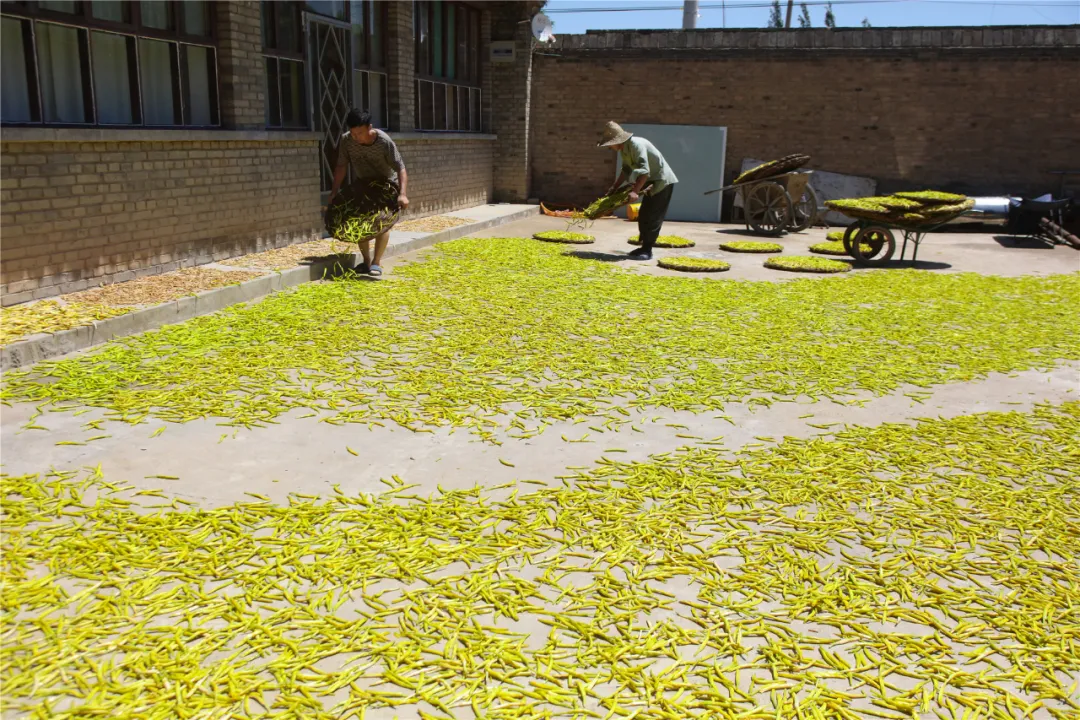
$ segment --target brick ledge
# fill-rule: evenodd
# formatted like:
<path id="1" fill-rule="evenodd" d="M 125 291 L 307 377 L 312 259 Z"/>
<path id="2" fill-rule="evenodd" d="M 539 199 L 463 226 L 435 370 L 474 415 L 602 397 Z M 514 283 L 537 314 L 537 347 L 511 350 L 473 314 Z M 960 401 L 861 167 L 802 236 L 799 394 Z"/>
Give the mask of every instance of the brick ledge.
<path id="1" fill-rule="evenodd" d="M 316 141 L 322 136 L 317 132 L 297 131 L 204 130 L 125 128 L 82 128 L 30 127 L 5 127 L 0 138 L 4 143 L 14 142 L 217 142 L 255 141 L 260 142 L 281 142 Z"/>
<path id="2" fill-rule="evenodd" d="M 497 141 L 497 135 L 493 134 L 429 131 L 431 132 L 390 132 L 389 134 L 395 142 L 428 141 Z"/>

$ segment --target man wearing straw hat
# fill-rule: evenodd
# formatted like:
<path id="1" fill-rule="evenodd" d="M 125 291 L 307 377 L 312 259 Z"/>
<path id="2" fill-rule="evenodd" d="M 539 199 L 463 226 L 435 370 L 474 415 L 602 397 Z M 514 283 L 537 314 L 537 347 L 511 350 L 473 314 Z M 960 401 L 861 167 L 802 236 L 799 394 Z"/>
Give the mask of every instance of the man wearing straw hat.
<path id="1" fill-rule="evenodd" d="M 642 200 L 638 217 L 639 237 L 642 246 L 629 253 L 630 257 L 641 260 L 651 260 L 653 247 L 660 233 L 672 195 L 674 186 L 678 181 L 658 149 L 648 140 L 634 136 L 610 120 L 606 125 L 598 147 L 609 147 L 620 154 L 622 166 L 620 174 L 606 194 L 610 194 L 627 182 L 634 183 L 629 202 L 637 203 L 646 184 L 650 185 L 649 191 Z"/>

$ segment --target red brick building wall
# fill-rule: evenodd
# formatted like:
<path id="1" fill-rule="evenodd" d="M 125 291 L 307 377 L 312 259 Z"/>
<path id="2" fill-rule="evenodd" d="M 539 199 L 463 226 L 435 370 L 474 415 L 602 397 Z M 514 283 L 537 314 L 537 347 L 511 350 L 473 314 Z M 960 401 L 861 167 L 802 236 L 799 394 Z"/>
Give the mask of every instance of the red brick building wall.
<path id="1" fill-rule="evenodd" d="M 531 177 L 534 195 L 553 202 L 591 201 L 609 185 L 616 164 L 613 154 L 594 148 L 602 124 L 609 118 L 620 122 L 725 126 L 729 129 L 725 179 L 735 176 L 743 158 L 769 159 L 800 151 L 814 156 L 810 167 L 877 178 L 883 191 L 916 187 L 951 189 L 972 193 L 1039 193 L 1057 189 L 1059 179 L 1048 170 L 1080 168 L 1080 93 L 1068 91 L 1080 76 L 1080 28 L 882 29 L 772 31 L 610 32 L 564 37 L 535 55 L 533 68 Z"/>

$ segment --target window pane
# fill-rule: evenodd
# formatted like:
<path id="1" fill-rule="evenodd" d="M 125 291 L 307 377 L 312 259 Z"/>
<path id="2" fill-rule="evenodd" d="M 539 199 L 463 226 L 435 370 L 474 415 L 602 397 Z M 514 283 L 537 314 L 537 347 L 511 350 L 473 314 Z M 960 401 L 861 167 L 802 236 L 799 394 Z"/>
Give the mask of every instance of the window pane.
<path id="1" fill-rule="evenodd" d="M 131 78 L 129 66 L 128 43 L 132 40 L 122 35 L 100 32 L 92 32 L 90 36 L 95 100 L 97 112 L 97 122 L 105 124 L 130 124 L 134 122 L 131 98 Z"/>
<path id="2" fill-rule="evenodd" d="M 2 20 L 2 36 L 0 36 L 0 65 L 3 69 L 3 81 L 0 85 L 0 121 L 5 122 L 29 122 L 33 120 L 29 90 L 27 61 L 25 51 L 23 28 L 24 21 L 5 16 Z"/>
<path id="3" fill-rule="evenodd" d="M 474 88 L 471 92 L 471 108 L 470 117 L 471 125 L 470 130 L 474 132 L 480 132 L 482 128 L 481 119 L 481 91 Z"/>
<path id="4" fill-rule="evenodd" d="M 282 125 L 286 127 L 305 127 L 307 123 L 304 105 L 303 64 L 298 62 L 279 60 L 280 74 L 280 96 Z"/>
<path id="5" fill-rule="evenodd" d="M 436 0 L 432 3 L 434 16 L 433 25 L 434 57 L 434 65 L 433 74 L 437 77 L 443 77 L 443 52 L 444 44 L 442 14 L 443 4 L 440 0 Z"/>
<path id="6" fill-rule="evenodd" d="M 174 29 L 171 3 L 160 0 L 143 0 L 140 5 L 141 17 L 141 23 L 143 26 L 161 29 Z"/>
<path id="7" fill-rule="evenodd" d="M 457 49 L 456 54 L 457 60 L 456 64 L 457 70 L 457 77 L 465 80 L 469 79 L 469 70 L 467 62 L 467 54 L 469 26 L 466 9 L 462 6 L 458 6 L 456 10 L 457 19 L 456 28 L 456 43 Z"/>
<path id="8" fill-rule="evenodd" d="M 456 77 L 455 73 L 456 43 L 455 31 L 456 23 L 456 8 L 452 5 L 446 5 L 446 77 L 452 79 Z"/>
<path id="9" fill-rule="evenodd" d="M 433 83 L 422 81 L 419 84 L 419 114 L 421 122 L 421 129 L 429 130 L 434 128 L 433 112 Z"/>
<path id="10" fill-rule="evenodd" d="M 447 130 L 458 130 L 458 111 L 456 87 L 448 84 L 446 88 L 447 118 Z"/>
<path id="11" fill-rule="evenodd" d="M 275 7 L 277 44 L 276 49 L 295 52 L 300 50 L 301 35 L 300 28 L 300 17 L 294 4 L 282 2 L 277 2 Z"/>
<path id="12" fill-rule="evenodd" d="M 38 4 L 41 9 L 57 12 L 72 13 L 76 13 L 76 3 L 72 0 L 65 1 L 61 0 L 54 1 L 43 1 Z"/>
<path id="13" fill-rule="evenodd" d="M 367 52 L 366 21 L 364 3 L 358 0 L 351 0 L 350 15 L 352 27 L 352 57 L 353 67 L 364 67 L 367 63 Z"/>
<path id="14" fill-rule="evenodd" d="M 368 2 L 369 14 L 368 22 L 370 42 L 370 54 L 369 61 L 372 66 L 385 67 L 383 44 L 383 19 L 387 5 L 383 2 Z"/>
<path id="15" fill-rule="evenodd" d="M 172 125 L 177 124 L 174 102 L 174 83 L 172 57 L 176 47 L 172 43 L 148 40 L 139 38 L 139 57 L 144 124 L 149 125 Z"/>
<path id="16" fill-rule="evenodd" d="M 385 83 L 385 76 L 379 73 L 368 73 L 368 107 L 366 108 L 372 115 L 375 126 L 383 129 L 387 126 L 386 119 L 386 108 L 384 103 Z"/>
<path id="17" fill-rule="evenodd" d="M 208 28 L 208 8 L 207 3 L 203 0 L 186 0 L 182 3 L 183 11 L 184 33 L 194 35 L 205 36 L 209 35 Z"/>
<path id="18" fill-rule="evenodd" d="M 418 56 L 416 60 L 416 68 L 418 73 L 422 75 L 430 75 L 430 65 L 429 60 L 431 39 L 429 23 L 430 19 L 430 8 L 428 2 L 419 2 L 416 6 L 418 33 Z"/>
<path id="19" fill-rule="evenodd" d="M 188 116 L 185 120 L 187 124 L 208 126 L 216 124 L 213 111 L 212 96 L 214 89 L 211 84 L 213 59 L 211 48 L 187 45 L 183 47 L 186 62 L 187 84 L 187 95 L 185 104 Z"/>
<path id="20" fill-rule="evenodd" d="M 266 65 L 267 87 L 266 118 L 266 123 L 268 127 L 280 127 L 280 107 L 278 77 L 278 67 L 276 58 L 265 58 Z"/>
<path id="21" fill-rule="evenodd" d="M 45 122 L 76 123 L 87 123 L 82 84 L 82 60 L 79 49 L 78 29 L 46 23 L 36 23 L 36 30 L 39 72 Z"/>
<path id="22" fill-rule="evenodd" d="M 92 13 L 93 17 L 98 19 L 116 22 L 129 23 L 130 19 L 129 7 L 127 3 L 116 0 L 94 0 L 92 3 Z"/>
<path id="23" fill-rule="evenodd" d="M 311 12 L 343 20 L 345 17 L 345 4 L 344 0 L 307 0 L 306 5 Z"/>
<path id="24" fill-rule="evenodd" d="M 434 119 L 433 129 L 438 130 L 447 130 L 446 117 L 446 86 L 441 83 L 434 83 L 434 100 L 433 121 Z"/>
<path id="25" fill-rule="evenodd" d="M 470 14 L 472 18 L 472 33 L 473 41 L 470 46 L 471 64 L 470 74 L 473 82 L 479 83 L 480 79 L 480 69 L 479 60 L 481 40 L 480 29 L 480 14 L 476 11 L 470 10 Z"/>
<path id="26" fill-rule="evenodd" d="M 275 8 L 274 4 L 268 0 L 262 0 L 261 5 L 261 17 L 262 39 L 264 49 L 275 48 L 275 25 L 274 14 Z"/>
<path id="27" fill-rule="evenodd" d="M 458 116 L 458 130 L 467 131 L 471 130 L 470 115 L 470 92 L 468 88 L 462 87 L 457 87 Z"/>

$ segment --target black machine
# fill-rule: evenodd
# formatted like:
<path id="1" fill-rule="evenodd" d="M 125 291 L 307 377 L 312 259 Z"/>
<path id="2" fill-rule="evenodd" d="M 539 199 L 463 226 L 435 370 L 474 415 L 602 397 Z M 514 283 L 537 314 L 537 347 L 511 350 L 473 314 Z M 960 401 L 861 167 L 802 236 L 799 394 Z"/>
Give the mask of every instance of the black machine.
<path id="1" fill-rule="evenodd" d="M 1057 242 L 1071 243 L 1067 237 L 1061 236 L 1065 215 L 1073 203 L 1072 197 L 1054 200 L 1047 196 L 1037 199 L 1021 199 L 1010 204 L 1006 224 L 1006 230 L 1009 234 L 1042 238 Z"/>

